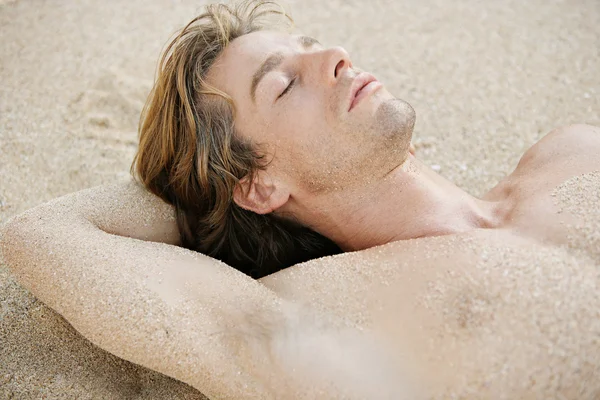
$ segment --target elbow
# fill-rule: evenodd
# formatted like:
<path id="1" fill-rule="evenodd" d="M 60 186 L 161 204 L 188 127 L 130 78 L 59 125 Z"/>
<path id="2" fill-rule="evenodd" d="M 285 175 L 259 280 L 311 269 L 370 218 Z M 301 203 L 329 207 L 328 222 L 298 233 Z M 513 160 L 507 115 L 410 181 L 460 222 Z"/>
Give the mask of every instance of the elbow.
<path id="1" fill-rule="evenodd" d="M 19 275 L 19 272 L 23 264 L 22 260 L 24 255 L 24 251 L 27 246 L 28 239 L 27 224 L 28 226 L 27 218 L 22 214 L 11 219 L 1 226 L 0 227 L 0 256 L 3 264 L 15 275 Z"/>
<path id="2" fill-rule="evenodd" d="M 48 223 L 53 220 L 55 216 L 51 215 L 50 210 L 39 207 L 27 211 L 12 218 L 0 227 L 0 260 L 17 279 L 22 284 L 26 286 L 39 263 L 38 260 L 40 247 L 44 247 L 44 240 L 49 236 Z"/>
<path id="3" fill-rule="evenodd" d="M 52 214 L 52 210 L 40 206 L 27 211 L 13 218 L 0 227 L 0 259 L 17 282 L 43 302 L 46 297 L 45 292 L 52 284 L 53 265 L 56 260 L 52 252 L 58 252 L 58 247 L 48 247 L 48 238 L 52 237 L 56 243 L 64 243 L 66 238 L 57 231 L 55 221 L 61 216 L 57 213 Z"/>

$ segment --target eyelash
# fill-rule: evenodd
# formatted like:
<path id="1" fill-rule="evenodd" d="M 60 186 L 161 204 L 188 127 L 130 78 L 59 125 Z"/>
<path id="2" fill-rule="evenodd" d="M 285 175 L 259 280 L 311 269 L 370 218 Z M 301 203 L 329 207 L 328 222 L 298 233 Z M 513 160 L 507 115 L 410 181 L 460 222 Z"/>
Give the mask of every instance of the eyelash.
<path id="1" fill-rule="evenodd" d="M 295 85 L 297 79 L 296 77 L 292 79 L 289 84 L 285 89 L 278 97 L 278 99 L 282 97 Z"/>

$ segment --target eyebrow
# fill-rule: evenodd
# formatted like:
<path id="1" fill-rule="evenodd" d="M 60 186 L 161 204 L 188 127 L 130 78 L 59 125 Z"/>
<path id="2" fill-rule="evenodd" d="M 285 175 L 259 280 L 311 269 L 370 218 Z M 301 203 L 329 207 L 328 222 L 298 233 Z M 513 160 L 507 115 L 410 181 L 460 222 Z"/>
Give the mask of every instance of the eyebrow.
<path id="1" fill-rule="evenodd" d="M 270 72 L 277 68 L 284 61 L 284 56 L 282 52 L 277 52 L 272 54 L 268 57 L 263 62 L 253 76 L 250 89 L 250 95 L 253 102 L 255 102 L 256 94 L 256 90 L 259 84 L 264 77 Z M 298 40 L 302 46 L 302 47 L 306 49 L 315 44 L 320 44 L 317 39 L 307 36 L 299 36 Z"/>

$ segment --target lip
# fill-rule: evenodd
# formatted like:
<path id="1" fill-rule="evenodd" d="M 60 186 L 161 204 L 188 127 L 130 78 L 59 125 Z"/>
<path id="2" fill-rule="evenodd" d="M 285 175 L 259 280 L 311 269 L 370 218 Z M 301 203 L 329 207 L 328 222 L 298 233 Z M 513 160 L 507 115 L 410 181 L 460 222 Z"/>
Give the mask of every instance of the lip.
<path id="1" fill-rule="evenodd" d="M 352 110 L 354 107 L 361 99 L 357 99 L 357 93 L 369 84 L 373 82 L 378 82 L 376 78 L 371 74 L 363 72 L 355 77 L 351 85 L 348 103 L 349 105 L 348 111 Z"/>

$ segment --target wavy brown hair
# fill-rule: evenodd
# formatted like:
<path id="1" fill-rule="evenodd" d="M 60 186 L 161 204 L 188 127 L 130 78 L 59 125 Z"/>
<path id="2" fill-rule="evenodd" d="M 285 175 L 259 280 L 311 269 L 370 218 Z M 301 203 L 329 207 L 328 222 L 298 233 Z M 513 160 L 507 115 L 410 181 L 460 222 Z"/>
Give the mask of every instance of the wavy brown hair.
<path id="1" fill-rule="evenodd" d="M 233 200 L 233 191 L 241 178 L 252 175 L 258 170 L 266 166 L 265 154 L 260 154 L 256 146 L 236 134 L 234 122 L 235 106 L 230 96 L 206 83 L 206 74 L 217 57 L 230 42 L 240 36 L 272 26 L 262 20 L 274 16 L 293 21 L 276 2 L 253 0 L 231 6 L 223 4 L 213 4 L 181 30 L 166 48 L 160 60 L 155 83 L 142 112 L 139 129 L 139 147 L 132 166 L 132 171 L 147 189 L 175 207 L 182 246 L 219 259 L 253 277 L 258 278 L 302 261 L 339 252 L 339 248 L 332 242 L 317 233 L 290 220 L 273 215 L 259 215 L 237 206 Z"/>

